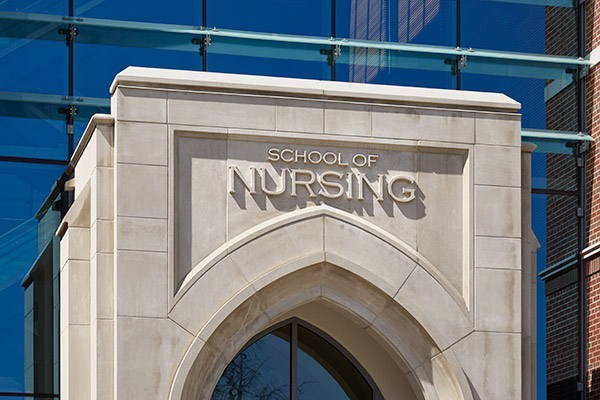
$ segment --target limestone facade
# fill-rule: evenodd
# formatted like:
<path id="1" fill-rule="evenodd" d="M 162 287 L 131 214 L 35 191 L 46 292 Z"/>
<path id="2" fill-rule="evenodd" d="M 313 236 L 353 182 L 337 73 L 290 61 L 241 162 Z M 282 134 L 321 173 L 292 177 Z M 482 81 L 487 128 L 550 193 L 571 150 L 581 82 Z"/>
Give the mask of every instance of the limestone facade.
<path id="1" fill-rule="evenodd" d="M 367 370 L 386 399 L 535 399 L 535 252 L 537 244 L 530 227 L 530 153 L 534 148 L 521 144 L 519 104 L 502 95 L 496 94 L 149 69 L 128 68 L 117 76 L 112 86 L 112 115 L 94 116 L 74 154 L 74 203 L 57 233 L 61 238 L 61 396 L 65 399 L 208 399 L 224 368 L 253 336 L 272 325 L 295 315 L 334 337 Z"/>

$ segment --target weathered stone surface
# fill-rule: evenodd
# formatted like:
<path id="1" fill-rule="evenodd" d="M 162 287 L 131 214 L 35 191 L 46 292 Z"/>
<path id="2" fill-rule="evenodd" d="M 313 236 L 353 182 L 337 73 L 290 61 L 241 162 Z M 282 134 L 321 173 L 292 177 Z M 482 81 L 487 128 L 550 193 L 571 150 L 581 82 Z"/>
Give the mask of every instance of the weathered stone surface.
<path id="1" fill-rule="evenodd" d="M 291 317 L 302 318 L 339 342 L 359 360 L 388 399 L 401 392 L 410 398 L 521 399 L 521 369 L 522 298 L 531 299 L 520 277 L 534 240 L 522 241 L 522 217 L 527 215 L 528 180 L 521 180 L 518 104 L 503 95 L 191 72 L 131 68 L 118 76 L 112 88 L 113 116 L 96 117 L 75 156 L 75 203 L 61 228 L 61 350 L 63 354 L 61 396 L 67 399 L 101 398 L 102 385 L 114 399 L 206 399 L 227 364 L 257 333 Z M 89 361 L 73 353 L 91 355 Z"/>

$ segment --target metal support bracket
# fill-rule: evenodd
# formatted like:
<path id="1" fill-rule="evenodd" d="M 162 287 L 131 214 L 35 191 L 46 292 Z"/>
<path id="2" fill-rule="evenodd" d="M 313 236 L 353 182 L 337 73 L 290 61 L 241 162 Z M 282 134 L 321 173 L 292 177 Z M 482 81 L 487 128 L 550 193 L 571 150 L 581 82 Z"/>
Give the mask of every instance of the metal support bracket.
<path id="1" fill-rule="evenodd" d="M 341 56 L 341 46 L 338 44 L 331 46 L 331 49 L 322 49 L 320 50 L 320 54 L 325 55 L 327 55 L 327 62 L 328 66 L 332 66 L 337 58 Z"/>
<path id="2" fill-rule="evenodd" d="M 571 74 L 573 78 L 573 81 L 576 81 L 585 77 L 589 74 L 590 67 L 587 65 L 581 65 L 577 68 L 568 68 L 564 71 L 568 74 Z"/>
<path id="3" fill-rule="evenodd" d="M 76 106 L 72 104 L 69 104 L 67 108 L 61 108 L 59 109 L 59 113 L 64 114 L 66 115 L 67 133 L 69 135 L 73 135 L 74 133 L 74 119 L 77 114 L 78 114 L 78 110 Z"/>
<path id="4" fill-rule="evenodd" d="M 200 46 L 199 49 L 199 53 L 204 57 L 207 53 L 208 48 L 211 46 L 212 42 L 211 36 L 208 34 L 204 35 L 203 35 L 202 39 L 198 39 L 196 38 L 192 39 L 192 43 Z"/>
<path id="5" fill-rule="evenodd" d="M 458 69 L 459 71 L 466 67 L 467 63 L 467 56 L 465 55 L 461 55 L 458 61 L 458 65 L 457 63 Z"/>
<path id="6" fill-rule="evenodd" d="M 67 29 L 63 28 L 58 29 L 59 34 L 64 35 L 66 35 L 66 42 L 67 46 L 72 46 L 74 39 L 78 34 L 78 31 L 74 24 L 69 24 L 69 26 Z"/>
<path id="7" fill-rule="evenodd" d="M 463 69 L 467 64 L 467 56 L 465 55 L 461 55 L 459 56 L 458 56 L 454 59 L 445 59 L 444 62 L 447 65 L 451 65 L 451 72 L 452 76 L 456 76 L 457 72 Z"/>

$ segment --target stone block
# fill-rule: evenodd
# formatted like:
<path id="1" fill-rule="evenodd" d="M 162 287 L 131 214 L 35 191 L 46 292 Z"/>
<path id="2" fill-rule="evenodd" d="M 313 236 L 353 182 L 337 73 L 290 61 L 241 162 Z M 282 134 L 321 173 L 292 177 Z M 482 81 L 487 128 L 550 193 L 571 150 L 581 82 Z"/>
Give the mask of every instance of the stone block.
<path id="1" fill-rule="evenodd" d="M 521 169 L 520 165 L 521 157 L 521 151 L 520 147 L 497 146 L 487 146 L 475 145 L 475 184 L 482 185 L 493 185 L 500 186 L 521 187 Z"/>
<path id="2" fill-rule="evenodd" d="M 418 153 L 418 171 L 416 180 L 419 187 L 416 237 L 417 239 L 415 249 L 435 266 L 453 285 L 461 293 L 465 279 L 469 279 L 464 270 L 465 262 L 468 258 L 468 254 L 463 254 L 469 243 L 469 231 L 465 232 L 465 219 L 469 217 L 469 189 L 465 175 L 469 173 L 466 166 L 467 160 L 467 154 L 450 154 L 427 152 Z"/>
<path id="3" fill-rule="evenodd" d="M 371 110 L 370 106 L 357 105 L 344 103 L 326 103 L 324 113 L 324 119 L 325 133 L 334 135 L 355 136 L 371 137 Z"/>
<path id="4" fill-rule="evenodd" d="M 77 399 L 86 400 L 90 399 L 90 326 L 70 325 L 65 333 L 61 335 L 61 386 L 60 390 L 61 396 L 70 399 Z"/>
<path id="5" fill-rule="evenodd" d="M 113 219 L 114 215 L 114 169 L 111 167 L 97 167 L 92 175 L 91 184 L 91 203 L 90 217 L 92 222 L 97 219 L 102 219 L 106 220 Z"/>
<path id="6" fill-rule="evenodd" d="M 117 232 L 117 249 L 128 250 L 135 250 L 167 252 L 167 219 L 138 218 L 118 217 L 116 226 Z"/>
<path id="7" fill-rule="evenodd" d="M 92 319 L 97 318 L 101 318 L 108 319 L 113 318 L 114 314 L 114 256 L 110 254 L 99 253 L 94 256 L 90 262 L 90 268 L 91 270 L 90 277 L 92 312 Z"/>
<path id="8" fill-rule="evenodd" d="M 168 319 L 118 317 L 116 324 L 116 345 L 115 374 L 116 380 L 115 384 L 119 399 L 169 399 L 169 391 L 174 374 L 179 363 L 194 338 L 190 333 Z"/>
<path id="9" fill-rule="evenodd" d="M 469 380 L 474 392 L 474 399 L 496 400 L 515 399 L 521 398 L 521 336 L 518 334 L 506 333 L 474 332 L 454 345 L 452 349 Z"/>
<path id="10" fill-rule="evenodd" d="M 380 314 L 367 330 L 373 337 L 378 338 L 382 337 L 389 341 L 394 348 L 401 353 L 406 365 L 402 366 L 407 372 L 417 367 L 441 351 L 428 336 L 420 325 L 401 307 L 391 302 Z"/>
<path id="11" fill-rule="evenodd" d="M 174 243 L 177 263 L 176 274 L 176 281 L 181 281 L 189 271 L 219 246 L 227 240 L 227 186 L 226 182 L 228 149 L 226 140 L 201 139 L 182 136 L 175 136 L 176 161 L 175 170 L 177 175 L 174 204 L 174 210 L 175 230 L 177 239 Z"/>
<path id="12" fill-rule="evenodd" d="M 475 267 L 507 269 L 521 269 L 521 240 L 516 238 L 475 237 Z"/>
<path id="13" fill-rule="evenodd" d="M 475 126 L 474 113 L 455 111 L 397 107 L 375 107 L 372 113 L 372 122 L 373 136 L 383 138 L 464 143 L 473 143 Z"/>
<path id="14" fill-rule="evenodd" d="M 61 242 L 65 242 L 65 244 L 61 246 L 61 259 L 63 254 L 65 254 L 68 260 L 90 260 L 90 232 L 89 228 L 69 227 L 67 233 Z"/>
<path id="15" fill-rule="evenodd" d="M 519 188 L 492 187 L 490 186 L 475 186 L 475 236 L 487 236 L 519 238 L 521 234 L 521 192 Z"/>
<path id="16" fill-rule="evenodd" d="M 388 244 L 382 244 L 380 239 L 372 234 L 341 221 L 330 218 L 325 218 L 324 239 L 324 244 L 327 260 L 330 262 L 330 255 L 336 255 L 342 257 L 360 267 L 360 271 L 351 271 L 364 277 L 372 283 L 382 289 L 391 297 L 395 295 L 400 287 L 406 280 L 417 264 L 407 256 L 403 254 L 396 248 Z M 377 252 L 364 251 L 370 248 L 378 248 Z M 331 261 L 335 264 L 335 258 L 331 257 Z"/>
<path id="17" fill-rule="evenodd" d="M 227 301 L 249 284 L 237 265 L 233 262 L 230 257 L 226 257 L 213 267 L 204 273 L 185 293 L 169 313 L 169 317 L 192 333 L 197 334 L 200 330 Z"/>
<path id="18" fill-rule="evenodd" d="M 90 252 L 92 256 L 97 253 L 112 253 L 114 249 L 114 221 L 110 220 L 96 220 L 90 229 Z"/>
<path id="19" fill-rule="evenodd" d="M 95 147 L 96 167 L 102 166 L 103 167 L 112 167 L 114 164 L 114 157 L 113 153 L 114 145 L 114 128 L 113 124 L 102 124 L 98 123 L 90 141 L 94 142 Z"/>
<path id="20" fill-rule="evenodd" d="M 283 131 L 309 133 L 323 133 L 324 129 L 324 110 L 322 104 L 306 101 L 286 100 L 279 103 L 276 108 L 276 127 L 277 131 Z"/>
<path id="21" fill-rule="evenodd" d="M 477 330 L 485 331 L 504 332 L 513 332 L 517 333 L 521 331 L 521 272 L 518 270 L 504 270 L 481 268 L 475 269 L 475 299 L 476 303 L 475 314 L 475 325 Z"/>
<path id="22" fill-rule="evenodd" d="M 168 203 L 167 199 L 168 195 L 168 172 L 166 167 L 156 166 L 125 164 L 120 164 L 117 170 L 117 189 L 116 193 L 117 215 L 131 217 L 158 218 L 166 218 L 168 213 Z"/>
<path id="23" fill-rule="evenodd" d="M 332 295 L 338 298 L 340 294 L 344 295 L 353 300 L 353 306 L 346 309 L 352 309 L 359 305 L 367 309 L 366 316 L 371 312 L 374 316 L 382 312 L 389 302 L 389 298 L 382 293 L 376 286 L 367 282 L 362 278 L 340 267 L 330 265 L 326 265 L 323 276 L 323 292 L 330 290 Z"/>
<path id="24" fill-rule="evenodd" d="M 167 166 L 168 161 L 167 132 L 167 125 L 147 123 L 135 123 L 123 121 L 119 121 L 116 128 L 117 132 L 116 139 L 116 158 L 118 163 L 126 163 Z"/>
<path id="25" fill-rule="evenodd" d="M 521 146 L 521 116 L 518 114 L 508 115 L 510 114 L 496 114 L 478 113 L 475 120 L 475 127 L 476 133 L 475 138 L 477 144 L 502 145 L 517 146 Z"/>
<path id="26" fill-rule="evenodd" d="M 91 386 L 92 392 L 92 398 L 98 400 L 112 400 L 114 397 L 114 335 L 114 321 L 100 319 L 95 322 L 95 339 L 93 342 L 97 344 L 95 350 L 95 357 L 91 358 L 96 362 L 92 366 Z"/>
<path id="27" fill-rule="evenodd" d="M 230 255 L 234 263 L 238 265 L 242 273 L 250 283 L 254 282 L 257 278 L 273 269 L 298 258 L 323 251 L 323 217 L 317 217 L 289 224 L 255 239 L 244 246 L 234 251 Z"/>
<path id="28" fill-rule="evenodd" d="M 171 124 L 210 126 L 221 127 L 275 130 L 276 124 L 276 107 L 274 101 L 266 98 L 216 94 L 206 94 L 187 92 L 170 92 L 168 100 L 169 112 L 168 121 Z"/>
<path id="29" fill-rule="evenodd" d="M 117 276 L 117 315 L 121 316 L 142 317 L 166 317 L 167 313 L 168 293 L 168 264 L 167 253 L 132 251 L 118 251 L 117 256 L 116 272 Z"/>
<path id="30" fill-rule="evenodd" d="M 471 321 L 463 308 L 457 303 L 458 299 L 454 297 L 436 280 L 422 268 L 418 266 L 400 289 L 394 299 L 399 305 L 407 310 L 423 327 L 433 338 L 442 349 L 458 340 L 466 335 L 473 329 Z"/>
<path id="31" fill-rule="evenodd" d="M 61 313 L 65 313 L 68 317 L 67 322 L 70 325 L 88 325 L 90 321 L 90 262 L 74 260 L 68 263 L 61 273 L 61 293 L 65 290 L 66 302 L 62 303 Z"/>
<path id="32" fill-rule="evenodd" d="M 116 107 L 114 107 L 118 121 L 137 121 L 142 122 L 167 123 L 167 92 L 133 88 L 119 87 L 113 95 L 116 100 Z"/>

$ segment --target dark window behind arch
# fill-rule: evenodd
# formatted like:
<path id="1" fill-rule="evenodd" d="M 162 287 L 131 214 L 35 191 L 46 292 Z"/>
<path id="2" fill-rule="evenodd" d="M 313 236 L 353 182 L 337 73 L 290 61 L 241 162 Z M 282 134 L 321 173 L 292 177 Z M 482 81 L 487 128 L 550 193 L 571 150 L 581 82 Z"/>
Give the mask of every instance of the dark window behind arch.
<path id="1" fill-rule="evenodd" d="M 212 400 L 317 400 L 321 399 L 334 400 L 379 400 L 383 398 L 370 377 L 354 358 L 333 339 L 317 328 L 297 318 L 293 318 L 276 325 L 254 337 L 231 362 L 224 371 L 213 392 Z"/>

